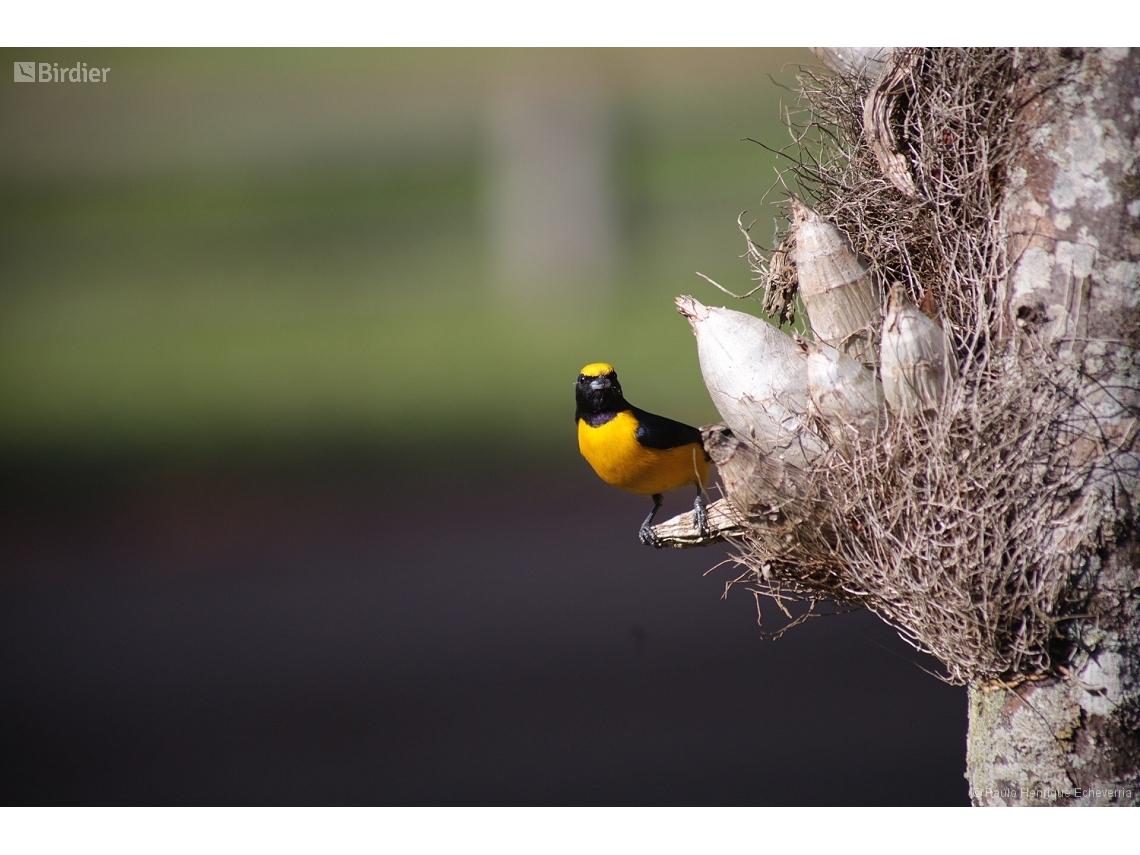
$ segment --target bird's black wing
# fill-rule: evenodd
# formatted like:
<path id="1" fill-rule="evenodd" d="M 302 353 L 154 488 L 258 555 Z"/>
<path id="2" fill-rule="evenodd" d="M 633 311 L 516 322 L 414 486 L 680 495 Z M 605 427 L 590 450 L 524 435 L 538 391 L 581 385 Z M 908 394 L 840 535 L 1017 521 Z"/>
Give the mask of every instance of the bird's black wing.
<path id="1" fill-rule="evenodd" d="M 658 449 L 669 449 L 693 443 L 701 445 L 702 441 L 701 433 L 698 429 L 674 420 L 647 412 L 635 407 L 630 407 L 638 422 L 638 428 L 636 432 L 636 440 L 642 446 Z"/>

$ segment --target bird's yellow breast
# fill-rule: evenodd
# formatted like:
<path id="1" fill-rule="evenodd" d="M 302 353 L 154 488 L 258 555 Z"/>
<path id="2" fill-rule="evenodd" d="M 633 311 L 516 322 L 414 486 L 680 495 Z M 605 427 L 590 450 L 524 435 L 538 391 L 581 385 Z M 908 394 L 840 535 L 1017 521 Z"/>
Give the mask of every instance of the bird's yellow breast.
<path id="1" fill-rule="evenodd" d="M 580 451 L 601 479 L 612 485 L 638 494 L 653 495 L 691 484 L 704 486 L 708 477 L 708 466 L 703 449 L 698 443 L 692 443 L 668 449 L 658 449 L 642 446 L 636 439 L 638 424 L 636 417 L 629 411 L 619 413 L 599 427 L 591 426 L 582 419 L 578 419 L 578 438 Z"/>

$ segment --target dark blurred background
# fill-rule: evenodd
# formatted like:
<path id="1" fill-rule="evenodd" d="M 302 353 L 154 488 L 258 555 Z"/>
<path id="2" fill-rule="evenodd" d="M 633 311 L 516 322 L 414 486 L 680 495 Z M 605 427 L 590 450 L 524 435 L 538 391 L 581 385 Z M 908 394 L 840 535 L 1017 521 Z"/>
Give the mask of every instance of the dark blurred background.
<path id="1" fill-rule="evenodd" d="M 769 245 L 779 217 L 774 157 L 745 136 L 779 147 L 789 138 L 779 119 L 807 50 L 2 50 L 4 75 L 17 60 L 111 68 L 107 83 L 0 84 L 0 801 L 9 804 L 964 804 L 965 693 L 924 673 L 933 667 L 867 612 L 821 617 L 767 642 L 783 618 L 766 603 L 762 629 L 750 595 L 722 550 L 652 551 L 636 541 L 649 501 L 604 486 L 577 455 L 571 395 L 578 368 L 594 360 L 614 362 L 634 403 L 696 424 L 714 421 L 688 328 L 671 303 L 682 292 L 721 306 L 726 298 L 694 274 L 699 270 L 740 293 L 752 287 L 735 218 L 747 209 L 755 240 Z M 666 512 L 686 510 L 689 495 L 667 497 Z"/>

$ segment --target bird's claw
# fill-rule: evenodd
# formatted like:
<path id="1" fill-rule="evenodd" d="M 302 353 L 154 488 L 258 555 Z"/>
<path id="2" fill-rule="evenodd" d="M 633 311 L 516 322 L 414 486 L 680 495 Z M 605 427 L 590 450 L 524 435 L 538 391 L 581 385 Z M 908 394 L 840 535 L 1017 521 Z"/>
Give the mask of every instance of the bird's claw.
<path id="1" fill-rule="evenodd" d="M 639 538 L 642 544 L 656 548 L 661 548 L 663 545 L 660 539 L 648 524 L 644 524 L 639 531 Z"/>
<path id="2" fill-rule="evenodd" d="M 694 504 L 694 508 L 695 522 L 702 538 L 708 538 L 710 534 L 708 522 L 708 517 L 705 500 L 702 496 L 698 496 Z"/>

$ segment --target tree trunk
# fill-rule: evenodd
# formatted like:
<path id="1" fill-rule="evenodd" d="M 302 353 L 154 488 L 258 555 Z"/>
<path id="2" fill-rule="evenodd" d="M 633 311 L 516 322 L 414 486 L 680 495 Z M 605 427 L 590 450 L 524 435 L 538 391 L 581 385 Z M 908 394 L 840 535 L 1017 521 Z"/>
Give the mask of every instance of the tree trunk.
<path id="1" fill-rule="evenodd" d="M 1140 50 L 1098 50 L 1068 54 L 1074 72 L 1049 91 L 1037 94 L 1025 118 L 1030 142 L 1015 163 L 1001 210 L 1010 267 L 1003 336 L 1036 337 L 1052 349 L 1061 364 L 1084 374 L 1083 399 L 1074 405 L 1094 421 L 1114 464 L 1096 469 L 1077 504 L 1098 504 L 1116 536 L 1088 560 L 1081 583 L 1088 592 L 1084 613 L 1060 625 L 1056 677 L 999 688 L 970 685 L 967 777 L 975 805 L 1035 805 L 1136 804 L 1140 796 L 1140 543 L 1134 529 L 1138 458 L 1132 450 L 1137 431 L 1140 379 L 1137 351 L 1140 344 Z M 1091 442 L 1074 444 L 1074 455 L 1092 453 Z"/>
<path id="2" fill-rule="evenodd" d="M 918 389 L 919 370 L 954 369 L 955 383 L 935 384 L 921 415 L 890 401 L 890 420 L 793 465 L 804 477 L 780 482 L 763 467 L 728 475 L 711 447 L 732 512 L 713 514 L 711 537 L 689 515 L 657 526 L 663 545 L 687 546 L 722 538 L 735 546 L 759 594 L 833 600 L 876 610 L 918 648 L 939 657 L 953 681 L 971 684 L 966 774 L 973 804 L 1136 805 L 1140 799 L 1140 534 L 1135 499 L 1140 492 L 1140 50 L 822 49 L 817 53 L 839 77 L 801 77 L 811 116 L 784 153 L 847 252 L 859 251 L 893 297 L 930 300 L 930 319 L 911 314 L 946 343 L 900 375 Z M 708 359 L 699 351 L 707 384 L 738 364 L 753 365 L 719 338 Z M 812 255 L 798 218 L 779 250 L 794 261 L 801 292 Z M 753 266 L 790 294 L 784 261 Z M 902 339 L 902 328 L 887 322 L 879 334 Z M 818 336 L 821 328 L 805 295 L 806 316 Z M 732 429 L 737 441 L 751 441 L 747 424 Z M 761 397 L 749 387 L 734 394 L 747 403 Z M 760 513 L 749 511 L 751 496 L 764 496 Z M 865 331 L 865 324 L 837 336 L 842 342 Z M 749 257 L 764 261 L 749 239 Z"/>

